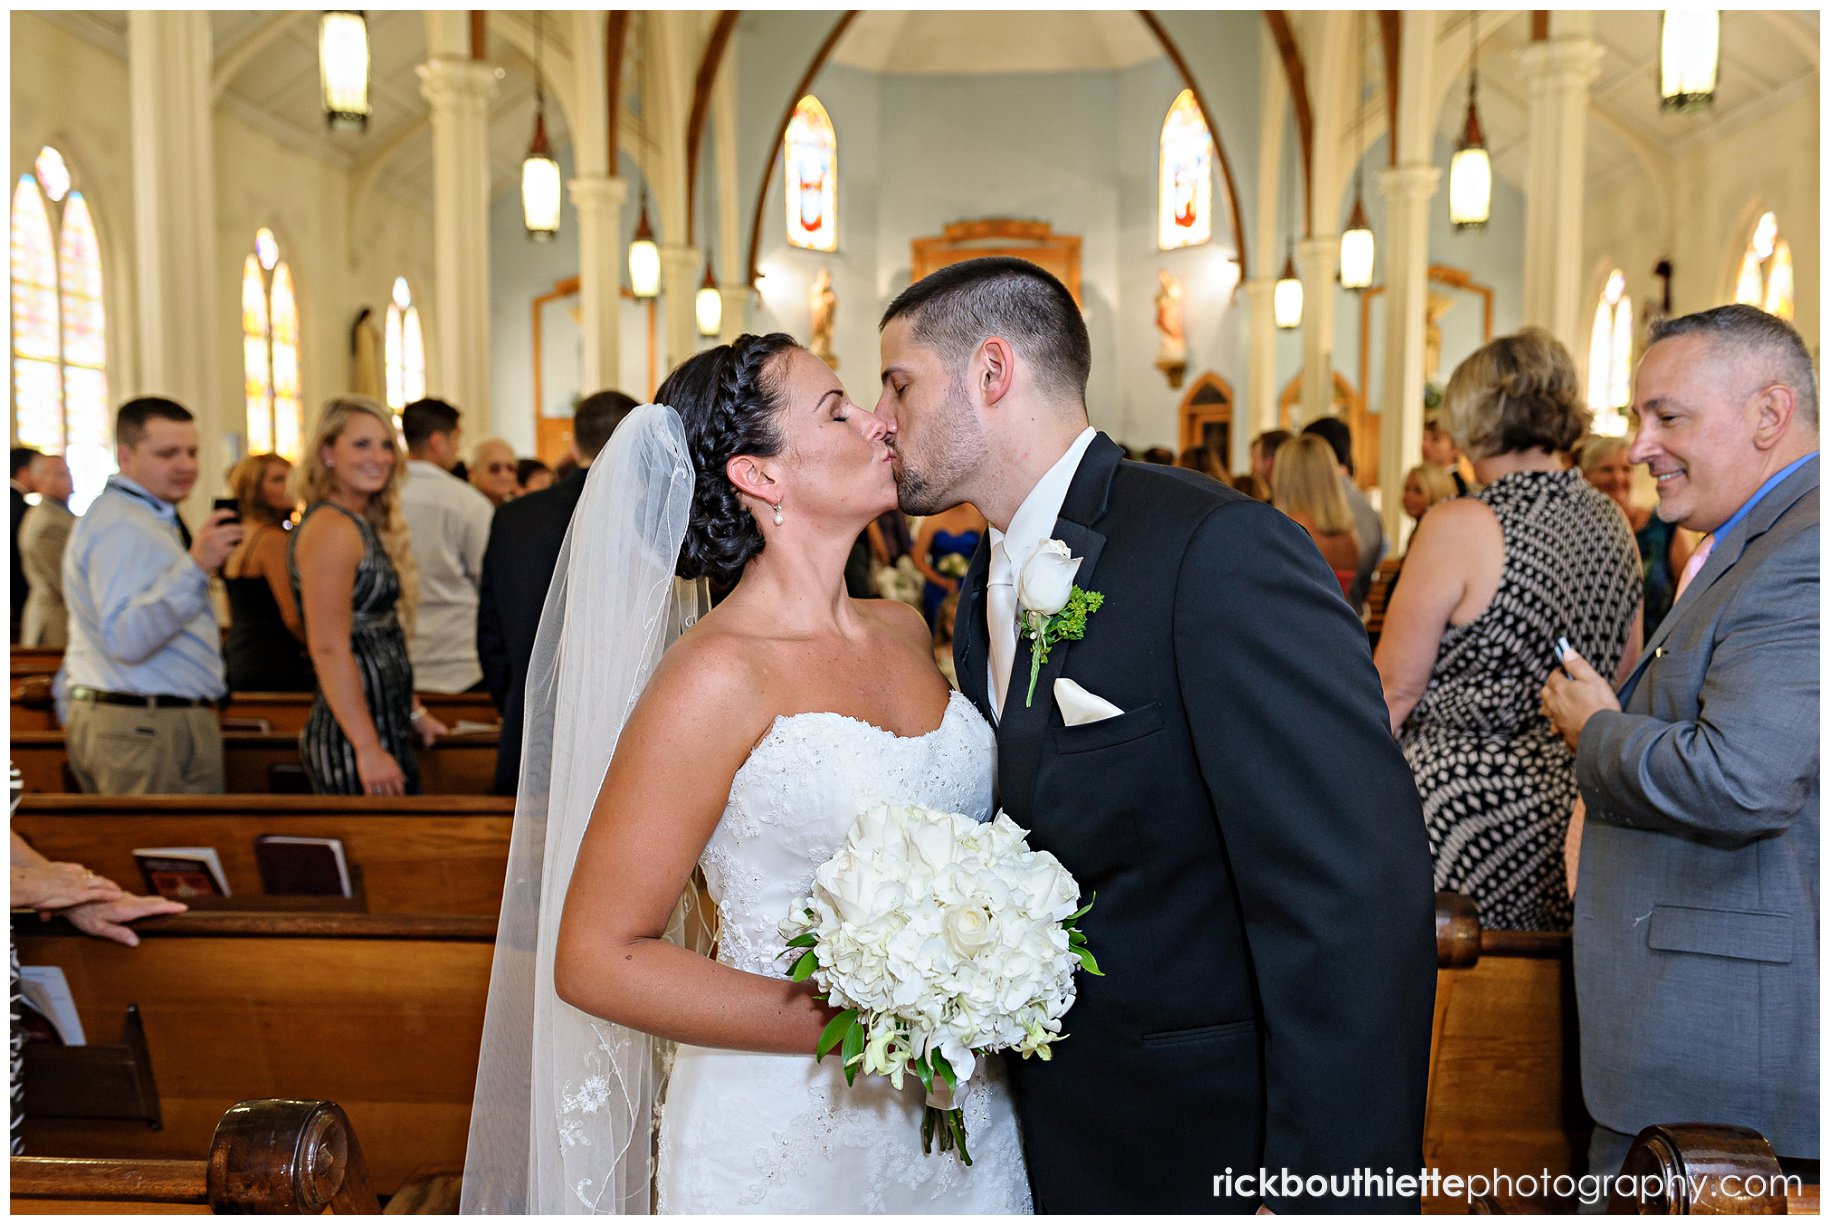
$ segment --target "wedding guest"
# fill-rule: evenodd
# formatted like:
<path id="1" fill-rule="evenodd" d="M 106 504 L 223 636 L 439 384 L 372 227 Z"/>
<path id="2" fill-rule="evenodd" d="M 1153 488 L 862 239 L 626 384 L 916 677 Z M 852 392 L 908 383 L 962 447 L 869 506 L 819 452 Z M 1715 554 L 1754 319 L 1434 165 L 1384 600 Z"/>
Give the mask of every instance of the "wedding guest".
<path id="1" fill-rule="evenodd" d="M 397 461 L 394 422 L 386 409 L 369 398 L 350 396 L 330 400 L 322 411 L 294 479 L 305 513 L 291 537 L 289 560 L 293 590 L 302 612 L 319 688 L 300 736 L 301 759 L 314 793 L 400 795 L 420 790 L 414 740 L 429 746 L 446 728 L 416 703 L 403 619 L 411 619 L 418 583 L 400 505 L 405 466 Z"/>
<path id="2" fill-rule="evenodd" d="M 1224 484 L 1231 484 L 1217 454 L 1210 447 L 1192 446 L 1183 449 L 1176 461 L 1176 466 L 1201 472 Z"/>
<path id="3" fill-rule="evenodd" d="M 914 543 L 908 520 L 899 509 L 893 509 L 875 519 L 867 528 L 874 565 L 879 568 L 894 566 L 898 560 L 912 552 Z"/>
<path id="4" fill-rule="evenodd" d="M 1659 516 L 1707 535 L 1648 658 L 1617 687 L 1588 652 L 1540 672 L 1544 707 L 1569 751 L 1585 805 L 1573 944 L 1584 1099 L 1596 1126 L 1589 1151 L 1591 1173 L 1617 1171 L 1635 1134 L 1650 1124 L 1679 1119 L 1724 1119 L 1761 1132 L 1786 1168 L 1816 1183 L 1820 1141 L 1819 1004 L 1821 986 L 1819 397 L 1811 353 L 1791 325 L 1751 306 L 1731 305 L 1657 324 L 1636 375 L 1633 400 L 1640 427 L 1628 455 L 1658 478 Z"/>
<path id="5" fill-rule="evenodd" d="M 1289 430 L 1273 429 L 1261 433 L 1252 441 L 1250 449 L 1251 471 L 1263 484 L 1266 489 L 1270 488 L 1275 456 L 1278 449 L 1293 436 Z"/>
<path id="6" fill-rule="evenodd" d="M 408 652 L 419 691 L 454 695 L 480 686 L 482 670 L 476 651 L 476 625 L 483 558 L 494 512 L 488 497 L 447 471 L 457 459 L 461 427 L 459 410 L 442 400 L 422 399 L 407 405 L 401 412 L 402 433 L 408 450 L 407 479 L 401 494 L 401 508 L 419 586 Z"/>
<path id="7" fill-rule="evenodd" d="M 12 561 L 11 566 L 11 641 L 17 642 L 29 584 L 23 570 L 19 548 L 19 538 L 23 518 L 29 505 L 26 496 L 36 492 L 30 472 L 32 463 L 40 453 L 31 447 L 14 446 L 10 455 Z"/>
<path id="8" fill-rule="evenodd" d="M 1237 490 L 1258 501 L 1269 501 L 1271 497 L 1269 488 L 1256 472 L 1250 470 L 1232 475 L 1228 483 Z"/>
<path id="9" fill-rule="evenodd" d="M 287 569 L 287 544 L 294 504 L 289 488 L 293 464 L 275 453 L 245 457 L 230 470 L 229 487 L 239 507 L 245 536 L 223 565 L 222 574 L 231 620 L 223 651 L 229 689 L 236 692 L 311 692 L 317 683 L 304 645 L 305 633 Z"/>
<path id="10" fill-rule="evenodd" d="M 911 553 L 916 568 L 924 576 L 923 611 L 931 629 L 935 623 L 939 607 L 947 595 L 958 593 L 960 582 L 987 526 L 983 515 L 970 503 L 963 503 L 923 519 Z"/>
<path id="11" fill-rule="evenodd" d="M 19 534 L 15 559 L 22 564 L 29 587 L 20 627 L 19 645 L 31 647 L 63 647 L 67 639 L 67 611 L 63 595 L 62 560 L 76 517 L 67 505 L 73 490 L 71 473 L 63 456 L 41 455 L 32 461 L 31 474 L 40 500 L 26 512 Z"/>
<path id="12" fill-rule="evenodd" d="M 1435 888 L 1466 894 L 1478 904 L 1482 924 L 1489 929 L 1565 930 L 1572 919 L 1559 850 L 1577 791 L 1569 756 L 1539 709 L 1538 693 L 1561 636 L 1610 676 L 1630 666 L 1638 650 L 1639 572 L 1630 532 L 1615 505 L 1557 459 L 1589 426 L 1574 364 L 1563 344 L 1542 329 L 1528 329 L 1485 344 L 1456 369 L 1445 392 L 1442 423 L 1473 462 L 1480 493 L 1436 504 L 1419 523 L 1386 614 L 1375 657 L 1393 726 L 1415 775 L 1435 864 Z"/>
<path id="13" fill-rule="evenodd" d="M 1355 522 L 1338 478 L 1334 453 L 1322 438 L 1306 434 L 1289 439 L 1277 450 L 1272 471 L 1272 504 L 1304 528 L 1339 581 L 1344 598 L 1348 597 L 1355 581 L 1356 569 L 1361 553 Z"/>
<path id="14" fill-rule="evenodd" d="M 1335 417 L 1323 417 L 1304 426 L 1303 434 L 1322 437 L 1334 452 L 1342 491 L 1353 514 L 1360 550 L 1353 581 L 1347 595 L 1348 603 L 1358 612 L 1363 612 L 1371 580 L 1386 549 L 1382 520 L 1354 479 L 1355 465 L 1352 453 L 1352 435 L 1346 423 Z"/>
<path id="15" fill-rule="evenodd" d="M 1578 466 L 1589 483 L 1614 500 L 1626 516 L 1633 531 L 1641 562 L 1644 591 L 1644 636 L 1649 640 L 1673 605 L 1678 580 L 1691 554 L 1690 542 L 1677 524 L 1668 522 L 1648 508 L 1632 502 L 1632 464 L 1628 456 L 1629 439 L 1597 436 L 1587 439 L 1578 450 Z"/>
<path id="16" fill-rule="evenodd" d="M 522 458 L 517 461 L 516 474 L 517 497 L 552 487 L 555 482 L 555 476 L 551 468 L 538 458 Z"/>
<path id="17" fill-rule="evenodd" d="M 1425 512 L 1438 503 L 1458 496 L 1457 488 L 1448 471 L 1433 463 L 1427 462 L 1414 467 L 1406 473 L 1401 500 L 1403 511 L 1415 521 L 1420 522 Z"/>
<path id="18" fill-rule="evenodd" d="M 104 794 L 221 793 L 224 783 L 221 733 L 216 708 L 227 690 L 219 624 L 210 600 L 209 578 L 243 539 L 244 529 L 233 511 L 213 511 L 193 539 L 176 509 L 198 478 L 198 429 L 189 410 L 168 399 L 145 397 L 125 402 L 115 416 L 117 472 L 76 524 L 64 553 L 63 582 L 70 633 L 58 686 L 68 697 L 66 736 L 70 767 L 83 791 Z"/>
<path id="19" fill-rule="evenodd" d="M 957 690 L 959 685 L 955 662 L 953 644 L 957 612 L 960 596 L 957 591 L 948 595 L 939 607 L 936 618 L 933 640 L 934 655 L 937 665 L 952 687 Z"/>
<path id="20" fill-rule="evenodd" d="M 1176 453 L 1165 446 L 1152 446 L 1144 451 L 1142 458 L 1143 462 L 1166 466 L 1176 466 Z"/>
<path id="21" fill-rule="evenodd" d="M 1453 438 L 1443 429 L 1438 412 L 1431 412 L 1425 415 L 1422 448 L 1422 458 L 1426 464 L 1432 464 L 1444 470 L 1455 487 L 1457 497 L 1466 494 L 1469 490 L 1468 482 L 1462 472 L 1463 457 Z"/>
<path id="22" fill-rule="evenodd" d="M 499 438 L 489 438 L 478 443 L 474 449 L 468 473 L 468 480 L 488 498 L 492 505 L 499 506 L 515 497 L 517 462 L 513 449 L 506 441 Z"/>

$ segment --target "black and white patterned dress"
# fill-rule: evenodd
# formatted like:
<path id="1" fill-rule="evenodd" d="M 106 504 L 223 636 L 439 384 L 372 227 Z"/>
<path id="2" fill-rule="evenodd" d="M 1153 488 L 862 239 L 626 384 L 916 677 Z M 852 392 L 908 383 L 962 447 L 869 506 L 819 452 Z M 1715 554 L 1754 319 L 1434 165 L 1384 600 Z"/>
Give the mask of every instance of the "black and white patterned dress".
<path id="1" fill-rule="evenodd" d="M 1462 893 L 1477 902 L 1483 927 L 1512 930 L 1566 930 L 1572 922 L 1561 848 L 1577 795 L 1573 757 L 1541 710 L 1541 690 L 1555 663 L 1554 645 L 1560 634 L 1606 678 L 1615 675 L 1641 595 L 1639 555 L 1627 520 L 1607 497 L 1586 484 L 1579 471 L 1508 473 L 1475 495 L 1493 510 L 1503 531 L 1505 559 L 1498 591 L 1489 607 L 1470 624 L 1446 629 L 1426 692 L 1401 728 L 1401 744 L 1422 797 L 1438 889 Z"/>
<path id="2" fill-rule="evenodd" d="M 384 749 L 395 758 L 405 777 L 407 794 L 419 793 L 419 780 L 411 719 L 413 703 L 413 673 L 397 608 L 401 590 L 398 575 L 378 536 L 364 518 L 328 501 L 309 506 L 288 543 L 288 570 L 295 601 L 305 610 L 295 550 L 306 520 L 326 507 L 347 517 L 358 527 L 365 550 L 356 572 L 353 591 L 352 650 L 361 679 L 364 698 Z M 315 794 L 363 794 L 355 750 L 324 699 L 321 685 L 300 736 L 301 763 Z"/>

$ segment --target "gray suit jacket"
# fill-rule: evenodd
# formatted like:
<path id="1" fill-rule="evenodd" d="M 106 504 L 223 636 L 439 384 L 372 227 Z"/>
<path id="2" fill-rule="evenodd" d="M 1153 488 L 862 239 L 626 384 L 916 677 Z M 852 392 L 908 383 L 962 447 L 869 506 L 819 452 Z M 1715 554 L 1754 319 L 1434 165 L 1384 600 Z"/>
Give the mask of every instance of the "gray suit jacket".
<path id="1" fill-rule="evenodd" d="M 1763 1132 L 1783 1157 L 1818 1156 L 1819 876 L 1819 461 L 1814 457 L 1774 489 L 1715 547 L 1693 584 L 1659 628 L 1621 692 L 1623 712 L 1600 712 L 1584 727 L 1576 772 L 1588 810 L 1579 870 L 1574 942 L 1585 1098 L 1595 1121 L 1630 1135 L 1654 1123 L 1701 1121 L 1745 1125 Z"/>
<path id="2" fill-rule="evenodd" d="M 67 644 L 67 610 L 63 599 L 62 560 L 76 517 L 66 506 L 46 500 L 28 509 L 22 523 L 19 540 L 20 561 L 30 586 L 22 617 L 19 642 L 25 646 L 61 647 Z"/>

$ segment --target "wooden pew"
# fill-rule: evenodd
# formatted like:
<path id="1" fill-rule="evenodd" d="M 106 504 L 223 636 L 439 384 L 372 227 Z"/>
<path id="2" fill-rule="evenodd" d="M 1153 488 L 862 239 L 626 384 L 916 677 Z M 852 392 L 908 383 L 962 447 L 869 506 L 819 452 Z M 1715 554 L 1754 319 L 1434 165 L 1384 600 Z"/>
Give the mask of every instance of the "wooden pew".
<path id="1" fill-rule="evenodd" d="M 1765 1137 L 1752 1129 L 1736 1126 L 1691 1123 L 1648 1127 L 1639 1133 L 1622 1166 L 1621 1173 L 1639 1180 L 1631 1186 L 1616 1185 L 1608 1208 L 1611 1214 L 1656 1215 L 1706 1214 L 1820 1215 L 1820 1185 L 1784 1178 L 1779 1159 Z"/>
<path id="2" fill-rule="evenodd" d="M 1456 1175 L 1582 1173 L 1591 1124 L 1581 1098 L 1573 975 L 1568 933 L 1482 931 L 1473 902 L 1456 894 L 1437 894 L 1438 975 L 1432 1033 L 1423 1165 Z M 1424 1201 L 1424 1212 L 1467 1213 L 1472 1209 L 1466 1200 L 1440 1197 Z"/>
<path id="3" fill-rule="evenodd" d="M 25 647 L 13 645 L 11 649 L 11 678 L 15 681 L 27 676 L 50 676 L 55 674 L 61 666 L 64 652 L 62 647 Z"/>
<path id="4" fill-rule="evenodd" d="M 27 1152 L 44 1155 L 119 1158 L 187 1158 L 203 1150 L 225 1109 L 249 1097 L 328 1099 L 340 1104 L 361 1136 L 377 1193 L 391 1195 L 414 1171 L 462 1167 L 496 925 L 495 917 L 468 917 L 194 912 L 140 923 L 141 946 L 131 950 L 28 915 L 14 918 L 21 963 L 62 967 L 86 1032 L 113 1034 L 130 1004 L 138 1007 L 163 1126 L 157 1130 L 140 1121 L 53 1117 L 27 1110 Z"/>
<path id="5" fill-rule="evenodd" d="M 500 907 L 514 803 L 509 797 L 331 797 L 275 795 L 116 797 L 45 794 L 24 796 L 12 827 L 52 860 L 80 863 L 134 891 L 145 888 L 131 852 L 136 847 L 211 846 L 221 859 L 233 902 L 263 892 L 252 846 L 261 834 L 340 838 L 349 862 L 360 869 L 367 910 L 380 914 L 496 915 Z"/>
<path id="6" fill-rule="evenodd" d="M 276 790 L 303 789 L 297 733 L 225 731 L 224 736 L 226 792 L 234 794 L 265 794 Z M 431 749 L 418 750 L 422 789 L 427 794 L 483 796 L 490 794 L 493 785 L 497 739 L 491 732 L 442 737 Z M 66 776 L 67 754 L 63 731 L 15 732 L 12 738 L 12 760 L 21 770 L 27 794 L 75 792 L 74 781 Z"/>
<path id="7" fill-rule="evenodd" d="M 234 694 L 222 712 L 226 727 L 297 734 L 303 728 L 315 696 L 310 693 L 272 693 L 250 692 Z M 11 694 L 10 730 L 16 732 L 57 730 L 59 726 L 53 705 L 49 675 L 14 676 Z M 421 704 L 447 727 L 456 727 L 459 722 L 498 725 L 501 721 L 487 694 L 468 693 L 451 695 L 431 694 L 420 695 Z"/>
<path id="8" fill-rule="evenodd" d="M 221 1115 L 204 1160 L 11 1157 L 11 1213 L 86 1214 L 371 1214 L 380 1211 L 360 1145 L 346 1115 L 335 1102 L 268 1099 L 240 1102 Z"/>

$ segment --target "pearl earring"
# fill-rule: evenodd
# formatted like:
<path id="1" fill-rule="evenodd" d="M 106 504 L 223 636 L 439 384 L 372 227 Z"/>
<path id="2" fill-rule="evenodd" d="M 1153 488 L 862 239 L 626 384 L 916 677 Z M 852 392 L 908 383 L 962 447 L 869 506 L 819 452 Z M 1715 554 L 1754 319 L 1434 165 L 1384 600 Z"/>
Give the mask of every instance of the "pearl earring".
<path id="1" fill-rule="evenodd" d="M 775 526 L 780 526 L 783 522 L 783 517 L 781 511 L 781 503 L 779 502 L 772 507 L 774 513 L 773 517 Z"/>

